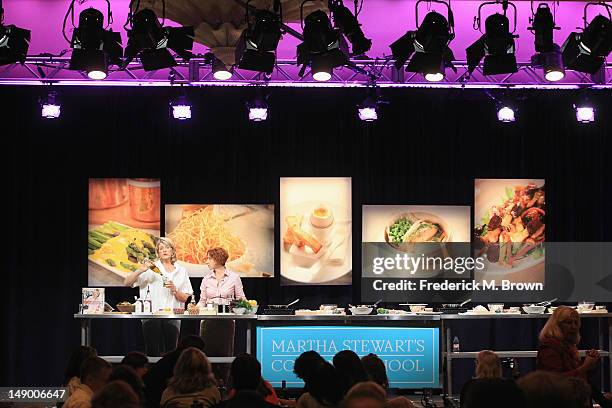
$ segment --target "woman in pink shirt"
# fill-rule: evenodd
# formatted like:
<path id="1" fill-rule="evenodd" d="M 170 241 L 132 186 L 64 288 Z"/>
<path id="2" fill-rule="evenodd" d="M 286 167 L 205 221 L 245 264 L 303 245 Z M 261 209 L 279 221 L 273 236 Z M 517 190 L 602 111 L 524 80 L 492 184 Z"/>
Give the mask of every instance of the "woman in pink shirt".
<path id="1" fill-rule="evenodd" d="M 223 299 L 246 299 L 241 280 L 238 274 L 227 269 L 225 265 L 228 258 L 228 254 L 226 250 L 222 248 L 212 248 L 207 253 L 207 259 L 206 263 L 211 272 L 204 276 L 200 287 L 201 291 L 199 305 L 201 308 L 206 307 L 206 303 L 210 301 L 216 304 L 221 303 Z"/>
<path id="2" fill-rule="evenodd" d="M 211 272 L 203 277 L 200 289 L 201 293 L 198 307 L 203 308 L 210 301 L 216 304 L 233 299 L 246 299 L 241 280 L 238 274 L 229 270 L 224 266 L 229 256 L 224 248 L 212 248 L 207 253 L 207 265 Z M 211 356 L 234 356 L 235 320 L 216 319 L 218 320 L 201 320 L 200 334 L 206 345 L 206 353 Z M 226 364 L 220 366 L 216 365 L 212 369 L 218 380 L 226 382 L 229 370 Z"/>

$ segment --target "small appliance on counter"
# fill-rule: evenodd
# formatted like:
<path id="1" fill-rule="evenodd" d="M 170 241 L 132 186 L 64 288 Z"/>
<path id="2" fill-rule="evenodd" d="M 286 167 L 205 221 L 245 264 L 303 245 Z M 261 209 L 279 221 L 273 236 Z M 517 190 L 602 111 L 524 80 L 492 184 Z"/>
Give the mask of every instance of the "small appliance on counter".
<path id="1" fill-rule="evenodd" d="M 292 302 L 286 305 L 269 305 L 263 309 L 262 314 L 265 315 L 295 315 L 295 309 L 289 307 L 297 303 L 301 299 L 297 299 Z"/>

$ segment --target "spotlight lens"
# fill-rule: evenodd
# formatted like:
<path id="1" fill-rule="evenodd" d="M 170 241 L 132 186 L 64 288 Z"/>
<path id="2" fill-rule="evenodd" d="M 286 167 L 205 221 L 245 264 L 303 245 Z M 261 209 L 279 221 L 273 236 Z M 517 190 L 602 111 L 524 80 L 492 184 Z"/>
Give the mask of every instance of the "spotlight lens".
<path id="1" fill-rule="evenodd" d="M 498 120 L 502 122 L 514 122 L 515 120 L 515 116 L 514 111 L 510 108 L 506 106 L 505 106 L 500 109 L 499 110 L 497 116 L 498 116 Z"/>
<path id="2" fill-rule="evenodd" d="M 88 72 L 88 76 L 90 79 L 97 80 L 101 80 L 105 79 L 107 75 L 105 72 L 95 70 L 97 71 L 92 71 Z"/>
<path id="3" fill-rule="evenodd" d="M 267 119 L 268 113 L 267 108 L 249 108 L 249 120 L 255 121 L 257 122 L 261 121 L 265 121 Z"/>
<path id="4" fill-rule="evenodd" d="M 377 113 L 376 108 L 370 107 L 366 107 L 364 108 L 360 108 L 358 109 L 358 113 L 360 120 L 369 122 L 377 120 Z"/>
<path id="5" fill-rule="evenodd" d="M 59 117 L 61 113 L 61 109 L 60 105 L 48 104 L 42 104 L 41 116 L 47 119 L 54 119 Z"/>
<path id="6" fill-rule="evenodd" d="M 323 71 L 321 71 L 313 73 L 313 77 L 316 81 L 320 81 L 322 82 L 327 81 L 331 79 L 331 73 Z"/>
<path id="7" fill-rule="evenodd" d="M 173 117 L 176 119 L 181 120 L 191 119 L 191 106 L 187 105 L 174 105 L 176 106 L 172 106 Z"/>
<path id="8" fill-rule="evenodd" d="M 215 79 L 220 80 L 228 80 L 232 77 L 232 73 L 230 71 L 224 70 L 221 70 L 214 72 L 214 75 Z"/>
<path id="9" fill-rule="evenodd" d="M 428 81 L 433 82 L 438 82 L 444 79 L 444 75 L 441 73 L 429 73 L 425 75 L 425 79 Z"/>
<path id="10" fill-rule="evenodd" d="M 593 122 L 595 118 L 594 111 L 592 107 L 577 107 L 576 110 L 576 117 L 579 123 L 588 123 Z"/>
<path id="11" fill-rule="evenodd" d="M 564 74 L 565 75 L 563 71 L 550 71 L 545 74 L 546 81 L 547 80 L 551 82 L 555 82 L 560 80 L 564 78 Z"/>

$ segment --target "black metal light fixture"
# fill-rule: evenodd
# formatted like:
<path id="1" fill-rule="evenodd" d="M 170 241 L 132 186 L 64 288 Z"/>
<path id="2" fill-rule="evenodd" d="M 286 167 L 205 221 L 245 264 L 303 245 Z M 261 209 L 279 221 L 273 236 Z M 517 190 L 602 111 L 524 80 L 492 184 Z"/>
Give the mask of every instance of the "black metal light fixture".
<path id="1" fill-rule="evenodd" d="M 175 59 L 171 54 L 170 50 L 174 51 L 177 55 L 186 60 L 190 59 L 193 55 L 191 51 L 195 35 L 193 27 L 164 27 L 159 21 L 154 11 L 150 9 L 142 9 L 128 15 L 128 22 L 132 28 L 128 31 L 128 43 L 125 52 L 125 59 L 124 63 L 126 66 L 138 55 L 145 71 L 150 71 L 177 66 Z"/>
<path id="2" fill-rule="evenodd" d="M 601 69 L 605 62 L 605 60 L 612 50 L 612 6 L 603 2 L 590 2 L 585 5 L 583 18 L 585 27 L 582 33 L 572 32 L 566 40 L 562 47 L 562 51 L 563 61 L 567 69 L 590 74 L 595 74 Z M 608 17 L 598 14 L 591 22 L 587 24 L 587 12 L 588 6 L 596 5 L 604 7 L 608 13 Z"/>
<path id="3" fill-rule="evenodd" d="M 0 66 L 16 63 L 18 62 L 23 64 L 26 59 L 31 37 L 31 34 L 29 30 L 17 27 L 14 25 L 4 25 L 4 10 L 2 6 L 2 1 L 0 0 Z"/>
<path id="4" fill-rule="evenodd" d="M 449 4 L 444 1 L 432 0 L 432 2 L 442 4 L 447 7 L 448 19 L 440 13 L 433 11 L 429 12 L 419 25 L 418 5 L 425 0 L 420 0 L 415 4 L 417 31 L 409 31 L 399 39 L 390 45 L 397 70 L 410 58 L 406 71 L 422 73 L 428 81 L 435 82 L 441 81 L 445 76 L 445 68 L 449 67 L 456 73 L 456 69 L 452 63 L 454 56 L 452 50 L 448 47 L 454 36 L 454 17 Z"/>
<path id="5" fill-rule="evenodd" d="M 357 0 L 355 3 L 355 15 L 343 4 L 342 0 L 328 0 L 329 7 L 334 23 L 349 40 L 352 46 L 352 56 L 359 56 L 363 55 L 370 50 L 372 43 L 371 39 L 366 38 L 357 19 L 358 15 Z"/>
<path id="6" fill-rule="evenodd" d="M 318 81 L 326 81 L 330 79 L 334 68 L 347 64 L 349 62 L 348 45 L 344 37 L 339 31 L 332 28 L 328 15 L 323 10 L 317 10 L 308 15 L 304 20 L 303 33 L 304 41 L 297 46 L 297 61 L 298 65 L 303 65 L 298 75 L 303 76 L 307 65 L 311 66 L 312 74 L 313 78 Z M 305 1 L 301 6 L 301 12 L 302 12 Z"/>
<path id="7" fill-rule="evenodd" d="M 121 37 L 120 33 L 104 29 L 104 14 L 95 8 L 87 8 L 80 13 L 78 27 L 74 28 L 72 39 L 70 43 L 72 50 L 69 69 L 86 72 L 90 79 L 101 80 L 107 78 L 109 65 L 121 66 L 122 62 L 123 50 L 121 44 Z M 64 20 L 63 29 L 64 38 L 68 39 L 65 33 L 67 19 L 69 14 L 74 15 L 74 6 L 75 0 L 72 0 Z M 111 3 L 107 0 L 108 12 L 108 26 L 112 23 Z"/>
<path id="8" fill-rule="evenodd" d="M 496 5 L 501 4 L 503 8 L 503 14 L 497 13 L 488 16 L 485 21 L 485 33 L 474 43 L 466 49 L 468 68 L 469 73 L 474 71 L 476 67 L 484 57 L 483 69 L 484 75 L 489 75 L 513 73 L 518 71 L 515 54 L 515 39 L 518 35 L 513 34 L 516 29 L 516 6 L 512 3 L 505 0 L 502 2 L 486 2 L 481 4 L 478 9 L 478 14 L 474 19 L 474 28 L 482 32 L 481 27 L 481 10 L 484 5 Z M 514 9 L 514 26 L 511 32 L 508 18 L 506 14 L 509 5 Z"/>
<path id="9" fill-rule="evenodd" d="M 276 58 L 276 51 L 281 35 L 281 17 L 282 11 L 279 15 L 280 5 L 280 1 L 275 3 L 275 11 L 263 10 L 257 10 L 251 19 L 248 4 L 246 10 L 247 28 L 243 31 L 236 46 L 235 59 L 238 67 L 243 69 L 262 72 L 271 73 L 273 69 Z"/>
<path id="10" fill-rule="evenodd" d="M 537 54 L 533 55 L 531 59 L 532 66 L 543 69 L 546 80 L 553 82 L 561 80 L 565 76 L 565 72 L 560 47 L 554 43 L 553 36 L 553 31 L 560 28 L 556 26 L 554 16 L 549 7 L 546 3 L 540 3 L 534 14 L 532 9 L 532 17 L 530 17 L 531 27 L 527 28 L 534 33 L 535 39 L 534 41 Z"/>

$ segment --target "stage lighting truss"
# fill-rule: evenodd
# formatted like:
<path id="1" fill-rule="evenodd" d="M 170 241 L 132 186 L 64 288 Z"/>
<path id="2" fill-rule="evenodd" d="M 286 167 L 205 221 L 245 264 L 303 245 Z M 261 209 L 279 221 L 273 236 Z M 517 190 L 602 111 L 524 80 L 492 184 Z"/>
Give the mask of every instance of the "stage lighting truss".
<path id="1" fill-rule="evenodd" d="M 455 36 L 454 29 L 454 17 L 449 3 L 439 0 L 418 0 L 415 6 L 416 23 L 417 29 L 413 31 L 409 31 L 399 39 L 390 45 L 396 68 L 400 69 L 409 58 L 410 60 L 405 71 L 421 73 L 428 82 L 438 82 L 444 79 L 446 75 L 445 68 L 450 67 L 454 72 L 458 72 L 453 64 L 454 56 L 449 44 Z M 422 2 L 443 4 L 447 9 L 447 18 L 438 12 L 432 11 L 427 14 L 421 23 L 419 23 L 419 6 Z"/>
<path id="2" fill-rule="evenodd" d="M 557 82 L 548 82 L 532 65 L 530 61 L 517 62 L 519 72 L 509 75 L 492 77 L 484 75 L 482 67 L 478 67 L 468 76 L 468 65 L 466 61 L 457 60 L 452 62 L 458 70 L 457 74 L 447 69 L 445 81 L 436 83 L 427 81 L 421 74 L 406 72 L 395 67 L 391 60 L 384 59 L 362 60 L 349 60 L 358 70 L 348 66 L 335 69 L 332 78 L 326 82 L 317 82 L 309 76 L 299 76 L 300 68 L 294 59 L 281 59 L 276 61 L 273 72 L 269 75 L 261 72 L 254 72 L 234 67 L 230 70 L 232 78 L 222 81 L 214 78 L 211 58 L 206 54 L 192 58 L 189 62 L 177 61 L 178 66 L 145 73 L 138 57 L 123 69 L 109 69 L 109 76 L 103 81 L 92 81 L 77 71 L 68 70 L 70 58 L 63 56 L 28 56 L 23 65 L 15 64 L 0 68 L 0 85 L 42 85 L 125 86 L 148 86 L 161 87 L 185 84 L 196 86 L 243 86 L 268 85 L 272 87 L 349 87 L 367 88 L 372 85 L 372 77 L 376 78 L 375 82 L 378 87 L 427 88 L 464 88 L 491 89 L 512 87 L 518 89 L 579 89 L 585 87 L 596 89 L 612 89 L 612 62 L 607 62 L 601 75 L 594 77 L 577 71 L 567 70 L 564 78 Z"/>
<path id="3" fill-rule="evenodd" d="M 517 12 L 516 7 L 512 2 L 506 1 L 495 1 L 493 2 L 484 2 L 479 6 L 477 15 L 474 19 L 474 28 L 481 32 L 482 36 L 474 43 L 466 49 L 468 66 L 468 70 L 471 74 L 484 57 L 483 69 L 484 75 L 509 74 L 517 72 L 518 69 L 515 54 L 515 43 L 514 39 L 519 37 L 515 33 L 517 25 Z M 482 32 L 481 21 L 482 8 L 488 5 L 502 5 L 503 14 L 497 13 L 489 15 L 485 21 L 485 33 Z M 513 10 L 513 29 L 510 31 L 510 21 L 507 15 L 509 5 Z"/>
<path id="4" fill-rule="evenodd" d="M 572 32 L 568 37 L 562 47 L 562 51 L 563 61 L 567 69 L 594 75 L 604 66 L 606 58 L 612 50 L 612 5 L 602 2 L 590 2 L 585 5 L 583 19 L 585 28 L 581 33 L 577 32 Z M 587 23 L 587 11 L 589 6 L 598 6 L 602 7 L 607 11 L 608 17 L 600 14 L 593 18 L 590 23 Z"/>
<path id="5" fill-rule="evenodd" d="M 193 55 L 191 51 L 195 35 L 193 27 L 165 27 L 159 21 L 154 11 L 146 8 L 132 12 L 132 4 L 130 4 L 130 11 L 125 27 L 130 25 L 132 29 L 127 29 L 128 35 L 128 43 L 125 50 L 125 57 L 124 66 L 138 56 L 145 71 L 152 71 L 176 66 L 177 62 L 170 52 L 170 49 L 187 62 Z M 164 14 L 161 21 L 166 21 Z"/>
<path id="6" fill-rule="evenodd" d="M 533 32 L 535 37 L 534 41 L 537 54 L 533 55 L 531 59 L 534 68 L 542 68 L 546 81 L 555 82 L 561 80 L 565 75 L 565 71 L 560 48 L 554 41 L 553 36 L 553 32 L 560 29 L 555 23 L 555 16 L 547 3 L 540 3 L 535 13 L 532 6 L 532 16 L 530 20 L 531 26 L 527 28 Z"/>
<path id="7" fill-rule="evenodd" d="M 2 6 L 2 1 L 0 0 L 0 66 L 17 63 L 24 63 L 27 57 L 31 35 L 29 30 L 17 27 L 14 25 L 4 25 L 4 10 Z"/>
<path id="8" fill-rule="evenodd" d="M 62 29 L 63 36 L 70 44 L 72 51 L 69 69 L 86 72 L 89 79 L 100 80 L 107 78 L 109 65 L 121 66 L 122 62 L 123 50 L 121 44 L 121 34 L 107 29 L 113 22 L 110 1 L 106 0 L 107 6 L 107 24 L 104 28 L 104 14 L 95 8 L 87 8 L 79 14 L 79 26 L 74 28 L 74 7 L 76 0 L 72 0 L 64 19 Z M 70 14 L 73 28 L 73 39 L 69 40 L 66 34 L 66 24 Z"/>

